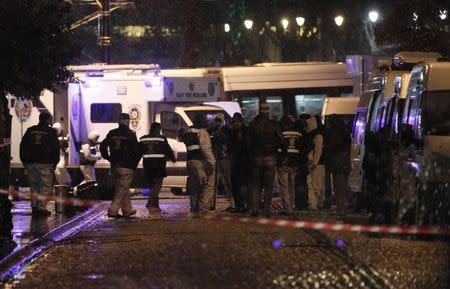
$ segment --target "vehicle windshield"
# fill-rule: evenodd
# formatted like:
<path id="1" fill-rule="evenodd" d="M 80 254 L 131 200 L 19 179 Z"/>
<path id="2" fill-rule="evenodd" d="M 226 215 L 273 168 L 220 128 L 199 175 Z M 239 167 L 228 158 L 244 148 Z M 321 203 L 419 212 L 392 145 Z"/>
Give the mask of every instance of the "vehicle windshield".
<path id="1" fill-rule="evenodd" d="M 215 126 L 214 118 L 218 113 L 222 113 L 225 117 L 225 126 L 229 126 L 231 123 L 231 118 L 226 111 L 218 109 L 216 110 L 201 110 L 185 111 L 187 115 L 190 119 L 191 121 L 194 120 L 196 115 L 200 114 L 204 115 L 207 123 L 207 128 L 210 128 Z"/>
<path id="2" fill-rule="evenodd" d="M 450 135 L 450 91 L 435 91 L 433 92 L 428 92 L 424 93 L 423 100 L 423 130 L 425 134 L 434 135 L 443 135 L 447 136 Z"/>

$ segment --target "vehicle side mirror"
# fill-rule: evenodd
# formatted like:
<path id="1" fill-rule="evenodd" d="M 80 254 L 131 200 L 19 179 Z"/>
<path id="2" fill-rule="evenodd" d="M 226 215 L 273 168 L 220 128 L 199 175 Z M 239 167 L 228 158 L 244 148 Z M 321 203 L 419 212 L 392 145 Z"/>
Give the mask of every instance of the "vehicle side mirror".
<path id="1" fill-rule="evenodd" d="M 412 125 L 408 124 L 401 124 L 400 137 L 401 143 L 406 146 L 407 146 L 411 145 L 414 141 L 414 133 Z"/>
<path id="2" fill-rule="evenodd" d="M 186 131 L 185 128 L 179 128 L 177 131 L 177 140 L 178 142 L 182 142 L 183 141 L 183 137 Z"/>

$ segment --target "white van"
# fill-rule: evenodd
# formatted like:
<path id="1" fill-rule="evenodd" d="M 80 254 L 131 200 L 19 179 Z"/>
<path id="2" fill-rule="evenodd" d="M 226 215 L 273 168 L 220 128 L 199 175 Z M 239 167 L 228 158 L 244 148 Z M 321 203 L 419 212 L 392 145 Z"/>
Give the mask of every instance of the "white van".
<path id="1" fill-rule="evenodd" d="M 178 160 L 176 164 L 168 163 L 168 176 L 164 182 L 164 186 L 174 188 L 184 188 L 186 183 L 186 149 L 183 143 L 176 141 L 176 133 L 179 128 L 192 125 L 193 115 L 201 113 L 206 117 L 212 127 L 216 113 L 223 113 L 228 124 L 234 112 L 241 112 L 238 102 L 220 102 L 221 88 L 220 80 L 215 77 L 167 77 L 160 74 L 159 65 L 89 65 L 69 67 L 74 74 L 75 81 L 69 83 L 68 89 L 59 91 L 55 94 L 47 92 L 38 101 L 34 101 L 35 105 L 29 101 L 18 101 L 11 96 L 11 113 L 16 115 L 13 119 L 13 147 L 17 148 L 12 153 L 13 178 L 20 178 L 23 173 L 23 168 L 20 162 L 18 149 L 21 138 L 27 127 L 36 124 L 39 112 L 45 110 L 53 114 L 56 121 L 62 122 L 63 129 L 69 136 L 69 169 L 72 175 L 79 173 L 79 149 L 81 144 L 86 141 L 89 132 L 96 130 L 100 135 L 101 142 L 110 129 L 117 128 L 117 121 L 120 113 L 129 113 L 131 119 L 130 128 L 135 131 L 138 138 L 149 133 L 149 129 L 152 122 L 156 121 L 161 123 L 162 131 L 168 138 L 169 143 L 176 154 Z M 98 180 L 102 183 L 108 183 L 111 177 L 109 167 L 109 163 L 105 160 L 99 160 L 96 165 Z M 146 183 L 139 167 L 135 179 L 135 185 L 139 187 Z M 43 103 L 42 107 L 35 107 L 39 103 Z M 25 121 L 20 121 L 20 116 Z"/>
<path id="2" fill-rule="evenodd" d="M 415 222 L 419 224 L 429 224 L 450 225 L 450 83 L 449 79 L 450 73 L 450 62 L 429 62 L 415 66 L 412 71 L 407 93 L 406 101 L 402 119 L 400 139 L 397 157 L 398 162 L 397 202 L 399 204 L 398 213 L 400 219 L 406 214 L 411 213 L 415 218 Z"/>

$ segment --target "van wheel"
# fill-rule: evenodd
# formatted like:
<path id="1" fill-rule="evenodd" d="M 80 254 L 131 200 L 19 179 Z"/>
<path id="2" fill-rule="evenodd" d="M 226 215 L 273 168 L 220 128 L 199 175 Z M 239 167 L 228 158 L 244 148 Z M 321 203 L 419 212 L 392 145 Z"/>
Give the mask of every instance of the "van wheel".
<path id="1" fill-rule="evenodd" d="M 171 189 L 171 193 L 178 196 L 180 195 L 184 195 L 183 194 L 182 188 L 174 187 L 172 188 Z"/>

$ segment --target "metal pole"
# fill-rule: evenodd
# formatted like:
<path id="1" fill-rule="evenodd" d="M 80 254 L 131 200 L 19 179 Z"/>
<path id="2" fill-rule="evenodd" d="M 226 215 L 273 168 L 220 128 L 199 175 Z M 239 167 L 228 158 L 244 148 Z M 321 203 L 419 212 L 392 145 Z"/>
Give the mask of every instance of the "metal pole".
<path id="1" fill-rule="evenodd" d="M 110 49 L 111 45 L 110 26 L 110 0 L 101 0 L 96 3 L 102 4 L 98 6 L 100 6 L 100 13 L 99 11 L 100 16 L 98 19 L 98 36 L 99 56 L 100 60 L 104 63 L 109 64 L 110 62 Z"/>

